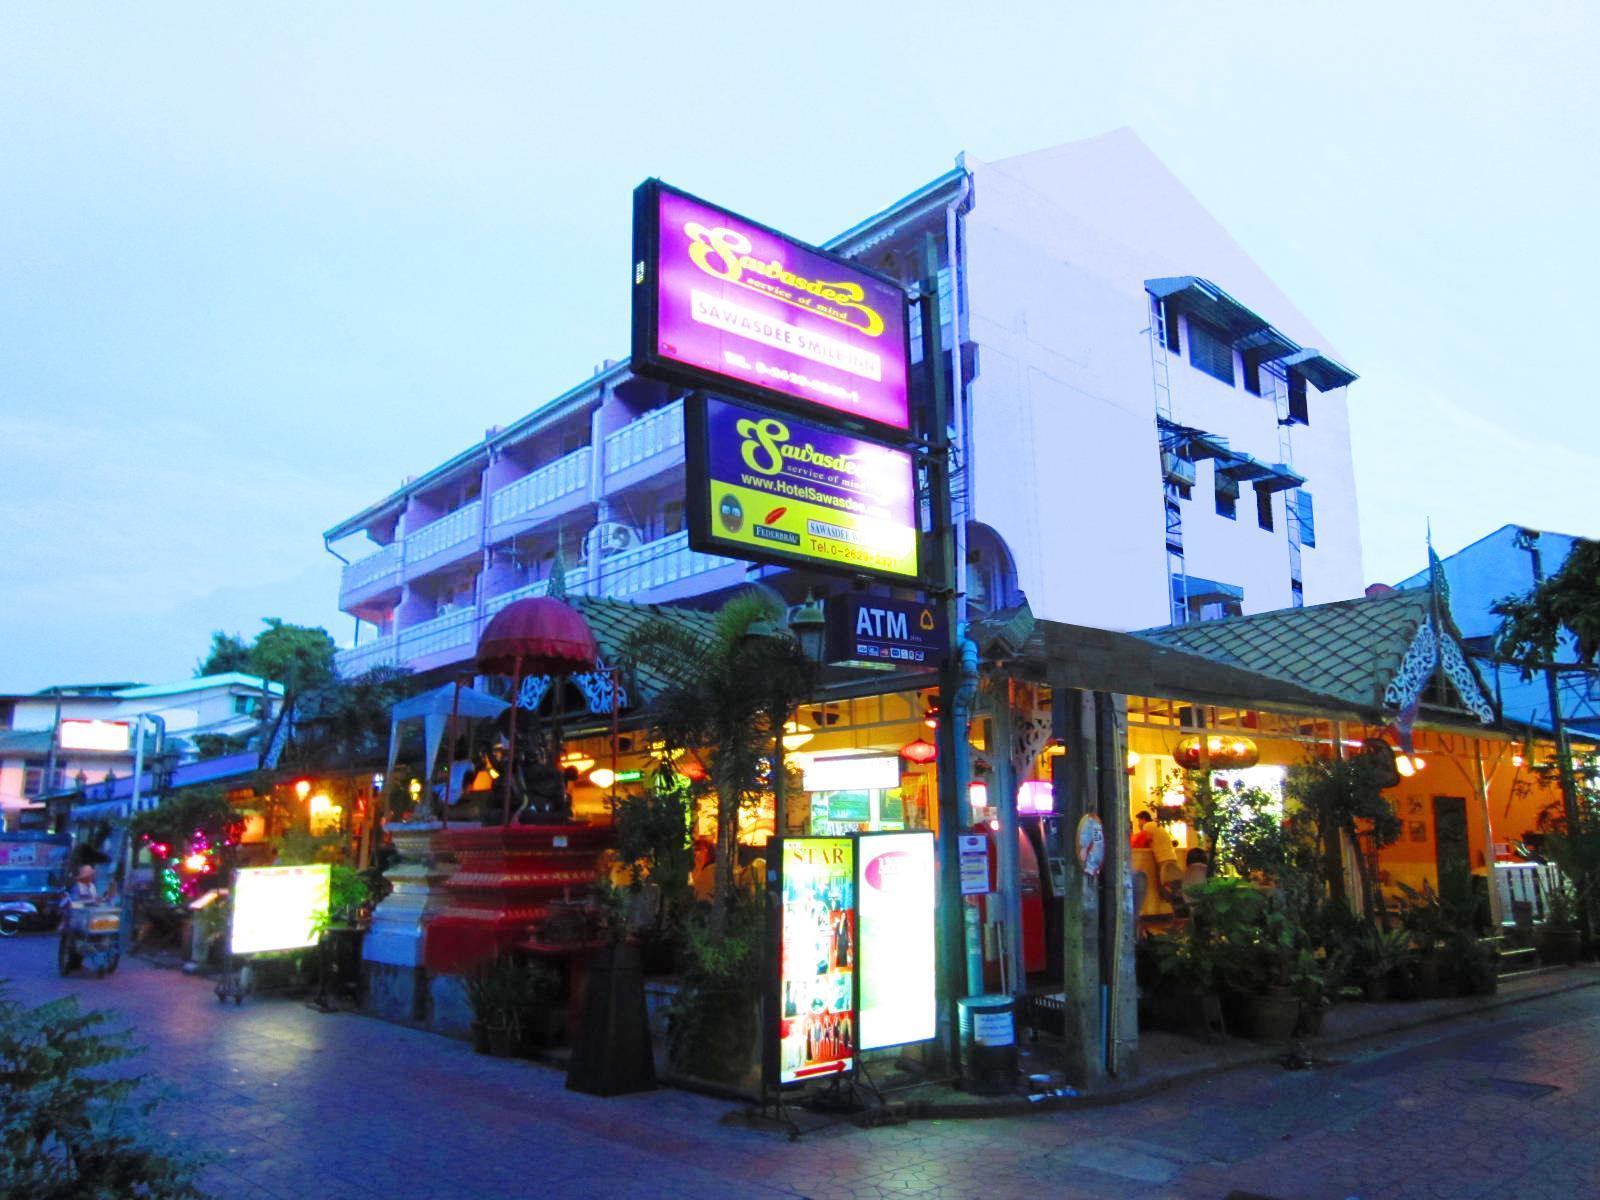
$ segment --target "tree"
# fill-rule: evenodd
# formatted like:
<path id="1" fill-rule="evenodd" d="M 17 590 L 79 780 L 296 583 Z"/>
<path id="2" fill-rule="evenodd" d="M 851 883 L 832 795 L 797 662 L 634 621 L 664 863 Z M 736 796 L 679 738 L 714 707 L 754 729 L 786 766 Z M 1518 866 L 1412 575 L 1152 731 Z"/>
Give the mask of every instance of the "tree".
<path id="1" fill-rule="evenodd" d="M 349 768 L 380 767 L 386 760 L 392 707 L 417 692 L 418 686 L 407 668 L 379 667 L 348 681 L 331 674 L 299 696 L 294 715 L 294 737 L 281 765 L 322 770 Z"/>
<path id="2" fill-rule="evenodd" d="M 1398 841 L 1403 825 L 1383 791 L 1393 771 L 1380 754 L 1362 753 L 1346 757 L 1312 758 L 1288 770 L 1285 793 L 1316 826 L 1315 844 L 1322 850 L 1324 881 L 1336 898 L 1344 898 L 1341 841 L 1347 837 L 1359 849 L 1358 832 L 1367 832 L 1378 849 Z M 1355 854 L 1367 914 L 1378 912 L 1378 895 L 1365 854 Z"/>
<path id="3" fill-rule="evenodd" d="M 197 662 L 195 677 L 231 673 L 252 673 L 251 649 L 239 635 L 213 630 L 210 649 L 206 656 Z"/>
<path id="4" fill-rule="evenodd" d="M 334 663 L 335 643 L 324 628 L 293 625 L 277 618 L 265 618 L 267 629 L 258 635 L 251 649 L 250 660 L 254 673 L 266 679 L 281 683 L 289 695 L 297 695 L 328 683 L 337 677 Z"/>
<path id="5" fill-rule="evenodd" d="M 684 623 L 657 617 L 639 628 L 623 647 L 622 659 L 636 671 L 645 667 L 667 682 L 646 707 L 648 719 L 668 754 L 679 750 L 701 756 L 716 796 L 717 840 L 712 926 L 720 934 L 733 893 L 733 872 L 740 811 L 755 806 L 768 781 L 778 780 L 783 769 L 782 727 L 794 705 L 816 687 L 816 668 L 786 627 L 782 605 L 766 594 L 753 591 L 733 596 L 715 616 L 710 631 L 703 633 Z"/>
<path id="6" fill-rule="evenodd" d="M 107 1076 L 104 1069 L 133 1056 L 126 1033 L 103 1032 L 108 1013 L 80 1011 L 75 998 L 66 998 L 27 1008 L 0 989 L 0 1145 L 0 1194 L 15 1200 L 73 1200 L 80 1197 L 142 1197 L 151 1200 L 205 1200 L 195 1181 L 200 1163 L 170 1153 L 140 1121 L 154 1106 L 139 1077 Z"/>
<path id="7" fill-rule="evenodd" d="M 1564 632 L 1576 642 L 1578 662 L 1593 667 L 1600 656 L 1600 541 L 1576 540 L 1562 567 L 1525 594 L 1505 596 L 1490 607 L 1502 619 L 1497 644 L 1499 657 L 1518 666 L 1524 678 L 1558 660 L 1559 643 Z"/>

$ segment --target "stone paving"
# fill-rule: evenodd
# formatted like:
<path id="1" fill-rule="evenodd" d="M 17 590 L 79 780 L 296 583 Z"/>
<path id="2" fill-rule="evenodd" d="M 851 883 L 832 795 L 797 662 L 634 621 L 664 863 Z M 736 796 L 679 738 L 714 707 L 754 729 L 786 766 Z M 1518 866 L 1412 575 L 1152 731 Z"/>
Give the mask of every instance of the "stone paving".
<path id="1" fill-rule="evenodd" d="M 1002 1119 L 923 1122 L 871 1129 L 837 1126 L 790 1143 L 779 1133 L 749 1127 L 727 1103 L 671 1090 L 606 1100 L 565 1092 L 561 1074 L 535 1064 L 482 1058 L 462 1044 L 350 1014 L 321 1014 L 289 1000 L 256 999 L 220 1007 L 208 983 L 133 961 L 109 980 L 56 978 L 52 940 L 37 935 L 0 943 L 0 970 L 19 998 L 35 1002 L 70 992 L 124 1016 L 150 1050 L 142 1065 L 170 1090 L 158 1126 L 174 1140 L 217 1155 L 206 1182 L 220 1198 L 482 1200 L 486 1197 L 779 1197 L 815 1200 L 1005 1200 L 1009 1197 L 1223 1198 L 1235 1190 L 1291 1200 L 1600 1196 L 1600 989 L 1589 988 L 1345 1049 L 1338 1064 L 1305 1073 L 1251 1066 L 1118 1106 Z"/>

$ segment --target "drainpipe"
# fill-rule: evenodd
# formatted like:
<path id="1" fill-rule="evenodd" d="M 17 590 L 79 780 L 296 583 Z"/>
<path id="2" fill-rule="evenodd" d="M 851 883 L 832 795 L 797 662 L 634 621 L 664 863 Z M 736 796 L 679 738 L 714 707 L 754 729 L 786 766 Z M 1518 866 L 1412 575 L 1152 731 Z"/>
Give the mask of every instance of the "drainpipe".
<path id="1" fill-rule="evenodd" d="M 972 772 L 969 733 L 973 704 L 978 688 L 978 649 L 968 632 L 966 621 L 958 625 L 956 645 L 958 657 L 958 683 L 955 690 L 951 724 L 953 733 L 950 762 L 962 818 L 970 816 L 969 788 Z M 983 957 L 980 928 L 973 937 L 975 923 L 979 920 L 976 901 L 966 897 L 964 904 L 964 917 L 968 927 L 966 942 L 968 996 L 983 993 Z"/>
<path id="2" fill-rule="evenodd" d="M 962 362 L 961 321 L 962 272 L 960 263 L 958 239 L 960 213 L 971 197 L 971 176 L 963 173 L 960 192 L 945 209 L 945 230 L 951 301 L 951 343 L 949 350 L 952 399 L 950 411 L 954 421 L 954 443 L 960 458 L 960 469 L 964 491 L 959 516 L 952 510 L 951 517 L 954 527 L 957 576 L 955 582 L 957 619 L 964 624 L 967 619 L 966 578 L 967 542 L 967 524 L 973 510 L 973 478 L 970 461 L 967 417 L 968 401 Z M 958 157 L 958 165 L 964 165 Z"/>
<path id="3" fill-rule="evenodd" d="M 324 535 L 324 549 L 348 568 L 350 561 L 332 547 L 328 538 Z M 352 641 L 352 648 L 359 644 L 360 618 L 352 614 L 354 626 Z"/>

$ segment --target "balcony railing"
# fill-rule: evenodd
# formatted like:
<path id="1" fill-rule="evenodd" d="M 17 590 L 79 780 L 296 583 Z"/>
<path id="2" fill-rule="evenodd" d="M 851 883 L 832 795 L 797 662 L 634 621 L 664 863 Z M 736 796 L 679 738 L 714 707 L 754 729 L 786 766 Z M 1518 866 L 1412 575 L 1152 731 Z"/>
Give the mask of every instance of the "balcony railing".
<path id="1" fill-rule="evenodd" d="M 496 613 L 515 601 L 526 598 L 542 597 L 547 594 L 549 581 L 545 579 L 486 598 L 484 605 L 485 622 Z M 565 588 L 569 594 L 582 594 L 585 589 L 587 570 L 581 566 L 565 568 L 564 575 Z"/>
<path id="2" fill-rule="evenodd" d="M 477 634 L 477 615 L 474 607 L 468 605 L 399 631 L 400 648 L 407 662 L 460 647 L 475 645 Z"/>
<path id="3" fill-rule="evenodd" d="M 358 676 L 377 667 L 398 665 L 398 647 L 396 637 L 389 635 L 355 647 L 337 651 L 335 657 L 336 668 L 341 677 L 348 678 Z"/>
<path id="4" fill-rule="evenodd" d="M 475 501 L 422 527 L 405 538 L 405 558 L 407 563 L 417 563 L 465 542 L 475 542 L 480 538 L 482 501 Z"/>
<path id="5" fill-rule="evenodd" d="M 343 568 L 341 576 L 341 597 L 375 586 L 395 586 L 399 584 L 403 558 L 401 542 L 395 542 L 366 557 L 352 562 Z"/>
<path id="6" fill-rule="evenodd" d="M 624 597 L 660 587 L 731 564 L 734 559 L 694 551 L 689 548 L 687 532 L 680 532 L 603 559 L 599 594 L 614 597 Z"/>
<path id="7" fill-rule="evenodd" d="M 519 517 L 563 497 L 587 488 L 590 479 L 592 450 L 586 446 L 542 467 L 496 491 L 490 497 L 490 520 L 496 524 Z"/>
<path id="8" fill-rule="evenodd" d="M 609 476 L 673 447 L 681 446 L 684 440 L 683 403 L 679 400 L 659 408 L 628 424 L 604 439 L 604 469 Z"/>

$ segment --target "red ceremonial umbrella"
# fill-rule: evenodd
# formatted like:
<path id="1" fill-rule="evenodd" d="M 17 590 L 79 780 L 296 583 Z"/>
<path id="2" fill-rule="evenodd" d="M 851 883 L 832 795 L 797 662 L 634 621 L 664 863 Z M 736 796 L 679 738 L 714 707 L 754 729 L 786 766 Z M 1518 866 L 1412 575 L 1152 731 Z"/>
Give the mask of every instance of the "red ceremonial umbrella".
<path id="1" fill-rule="evenodd" d="M 517 697 L 524 674 L 562 676 L 594 669 L 598 655 L 594 635 L 582 616 L 564 601 L 549 596 L 517 600 L 493 616 L 478 642 L 476 667 L 484 673 L 509 675 L 512 679 L 512 705 L 509 717 L 507 771 L 515 771 Z M 509 824 L 511 779 L 507 777 L 505 819 Z"/>

